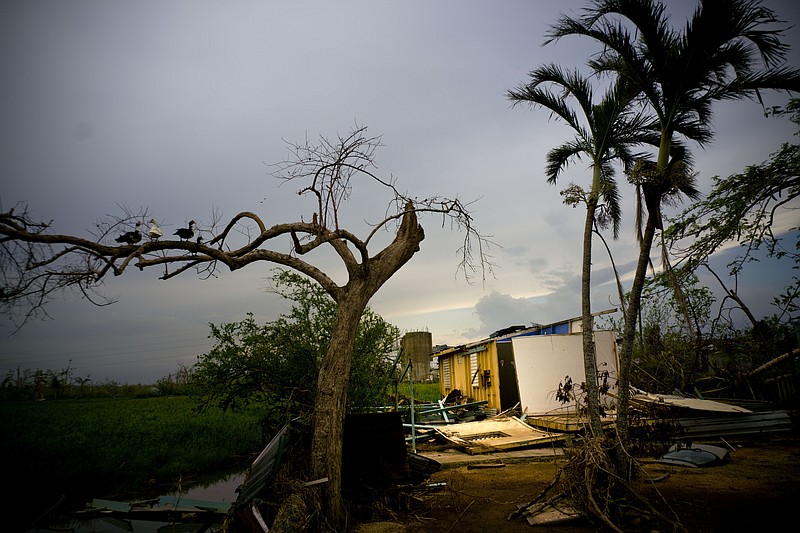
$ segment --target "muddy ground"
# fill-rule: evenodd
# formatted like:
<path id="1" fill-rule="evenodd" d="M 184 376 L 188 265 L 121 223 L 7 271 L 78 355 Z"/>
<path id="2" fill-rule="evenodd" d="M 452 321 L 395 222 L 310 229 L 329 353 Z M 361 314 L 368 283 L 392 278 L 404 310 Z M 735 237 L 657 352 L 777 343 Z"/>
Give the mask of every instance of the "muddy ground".
<path id="1" fill-rule="evenodd" d="M 717 466 L 697 468 L 649 463 L 643 466 L 651 477 L 664 479 L 655 483 L 638 482 L 638 489 L 665 513 L 672 511 L 687 532 L 743 532 L 781 530 L 796 521 L 800 507 L 800 436 L 777 437 L 727 440 L 733 449 L 727 462 Z M 363 524 L 356 529 L 361 533 L 422 533 L 426 532 L 495 533 L 530 531 L 551 531 L 563 533 L 583 533 L 598 530 L 597 526 L 587 521 L 557 526 L 531 526 L 523 519 L 507 519 L 520 505 L 530 502 L 552 481 L 563 458 L 553 458 L 548 460 L 499 461 L 503 466 L 491 468 L 463 464 L 443 469 L 430 477 L 430 483 L 445 483 L 444 488 L 418 493 L 410 510 L 387 515 L 383 520 Z M 625 528 L 631 531 L 652 531 L 652 523 Z M 723 441 L 707 441 L 718 446 L 727 446 Z"/>

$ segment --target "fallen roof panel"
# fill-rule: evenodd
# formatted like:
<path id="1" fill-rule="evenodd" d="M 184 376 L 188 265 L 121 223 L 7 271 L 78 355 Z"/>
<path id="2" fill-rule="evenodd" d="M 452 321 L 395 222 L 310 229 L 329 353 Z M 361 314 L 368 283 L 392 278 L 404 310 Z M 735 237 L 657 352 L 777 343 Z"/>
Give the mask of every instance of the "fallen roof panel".
<path id="1" fill-rule="evenodd" d="M 784 410 L 734 414 L 726 414 L 719 416 L 679 418 L 678 422 L 681 427 L 683 438 L 695 438 L 770 433 L 788 431 L 792 431 L 792 423 L 789 413 Z"/>
<path id="2" fill-rule="evenodd" d="M 752 413 L 751 410 L 738 406 L 712 400 L 681 397 L 681 396 L 657 394 L 641 391 L 631 396 L 631 401 L 659 405 L 705 411 L 735 413 Z"/>
<path id="3" fill-rule="evenodd" d="M 504 450 L 509 450 L 564 440 L 566 436 L 533 428 L 516 417 L 507 417 L 503 416 L 484 420 L 436 427 L 435 431 L 447 440 L 461 446 L 467 453 L 476 454 Z"/>

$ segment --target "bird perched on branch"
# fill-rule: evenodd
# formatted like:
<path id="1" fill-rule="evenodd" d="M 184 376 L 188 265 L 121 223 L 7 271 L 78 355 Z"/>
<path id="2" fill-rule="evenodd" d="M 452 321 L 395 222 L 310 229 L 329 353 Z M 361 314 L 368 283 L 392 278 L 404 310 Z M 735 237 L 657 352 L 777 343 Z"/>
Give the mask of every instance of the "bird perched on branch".
<path id="1" fill-rule="evenodd" d="M 191 220 L 189 223 L 187 228 L 180 228 L 173 234 L 178 236 L 182 240 L 187 240 L 191 239 L 194 235 L 194 229 L 195 221 Z"/>
<path id="2" fill-rule="evenodd" d="M 163 236 L 162 230 L 158 227 L 157 222 L 154 218 L 149 221 L 150 227 L 147 233 L 149 237 L 153 240 L 157 240 Z"/>
<path id="3" fill-rule="evenodd" d="M 142 236 L 141 232 L 138 230 L 141 226 L 141 222 L 136 222 L 134 231 L 130 231 L 123 234 L 116 238 L 115 241 L 119 243 L 127 244 L 132 245 L 137 243 L 141 240 Z"/>

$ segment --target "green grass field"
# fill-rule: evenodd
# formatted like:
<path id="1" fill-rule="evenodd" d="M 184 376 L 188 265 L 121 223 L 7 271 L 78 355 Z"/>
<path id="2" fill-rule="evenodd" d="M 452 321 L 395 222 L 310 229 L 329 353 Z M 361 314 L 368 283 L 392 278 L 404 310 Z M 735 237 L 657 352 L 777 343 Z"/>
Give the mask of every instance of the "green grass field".
<path id="1" fill-rule="evenodd" d="M 161 396 L 157 397 L 117 397 L 29 401 L 0 401 L 0 462 L 5 486 L 11 489 L 10 503 L 16 511 L 13 516 L 25 524 L 63 498 L 74 508 L 93 498 L 123 498 L 126 494 L 140 496 L 148 492 L 165 493 L 175 489 L 180 482 L 184 488 L 246 466 L 272 436 L 270 430 L 262 435 L 261 416 L 257 409 L 233 412 L 210 409 L 202 413 L 194 412 L 196 404 L 190 396 Z M 433 403 L 440 399 L 438 383 L 414 383 L 415 404 Z M 401 383 L 398 389 L 399 396 L 410 397 L 409 383 Z"/>
<path id="2" fill-rule="evenodd" d="M 423 383 L 414 383 L 414 401 L 420 403 L 434 403 L 441 399 L 442 397 L 439 391 L 439 383 L 434 383 L 425 382 Z M 410 398 L 410 386 L 408 382 L 403 382 L 398 387 L 398 394 L 403 397 Z"/>
<path id="3" fill-rule="evenodd" d="M 22 402 L 0 402 L 0 454 L 5 487 L 11 488 L 13 507 L 23 512 L 14 512 L 16 516 L 30 518 L 42 509 L 51 506 L 63 496 L 79 498 L 108 497 L 121 493 L 139 493 L 149 490 L 165 490 L 179 481 L 185 485 L 203 476 L 245 466 L 264 445 L 257 411 L 231 413 L 213 409 L 198 415 L 193 411 L 194 403 L 188 396 L 136 399 L 131 398 Z"/>

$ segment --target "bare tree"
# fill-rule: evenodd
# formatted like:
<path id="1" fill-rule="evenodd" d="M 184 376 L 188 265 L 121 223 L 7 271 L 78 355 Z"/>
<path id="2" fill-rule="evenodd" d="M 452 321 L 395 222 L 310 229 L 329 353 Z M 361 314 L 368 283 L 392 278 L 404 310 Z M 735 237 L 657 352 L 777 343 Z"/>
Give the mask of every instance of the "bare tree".
<path id="1" fill-rule="evenodd" d="M 464 233 L 459 265 L 468 279 L 478 272 L 488 273 L 492 266 L 485 253 L 489 241 L 477 232 L 467 205 L 456 199 L 438 197 L 414 199 L 396 189 L 394 178 L 386 179 L 377 176 L 373 157 L 381 137 L 367 137 L 366 128 L 357 126 L 347 135 L 332 140 L 322 137 L 318 142 L 288 143 L 289 156 L 275 167 L 275 175 L 286 181 L 303 183 L 299 194 L 313 196 L 315 205 L 309 219 L 269 226 L 254 212 L 240 212 L 223 225 L 215 214 L 208 240 L 190 238 L 170 239 L 123 239 L 117 235 L 150 216 L 145 210 L 135 213 L 126 209 L 124 217 L 108 217 L 85 237 L 52 233 L 52 222 L 35 222 L 23 206 L 0 213 L 0 301 L 5 311 L 23 322 L 46 313 L 45 306 L 49 299 L 71 288 L 98 305 L 110 303 L 99 290 L 107 275 L 121 276 L 129 267 L 165 269 L 160 279 L 169 279 L 190 270 L 207 277 L 225 268 L 233 272 L 256 262 L 269 262 L 289 267 L 315 280 L 338 304 L 336 321 L 329 348 L 321 366 L 314 414 L 310 470 L 314 479 L 329 479 L 315 494 L 329 528 L 339 530 L 344 519 L 341 495 L 341 467 L 343 424 L 352 350 L 359 320 L 370 299 L 388 279 L 413 257 L 425 235 L 417 216 L 423 213 L 434 213 Z M 364 240 L 340 226 L 342 211 L 358 178 L 381 186 L 389 198 L 382 220 L 374 224 Z M 347 282 L 340 286 L 324 270 L 309 259 L 309 252 L 325 246 L 334 252 L 346 269 Z M 375 235 L 384 229 L 395 233 L 391 242 L 375 254 L 369 250 Z"/>

